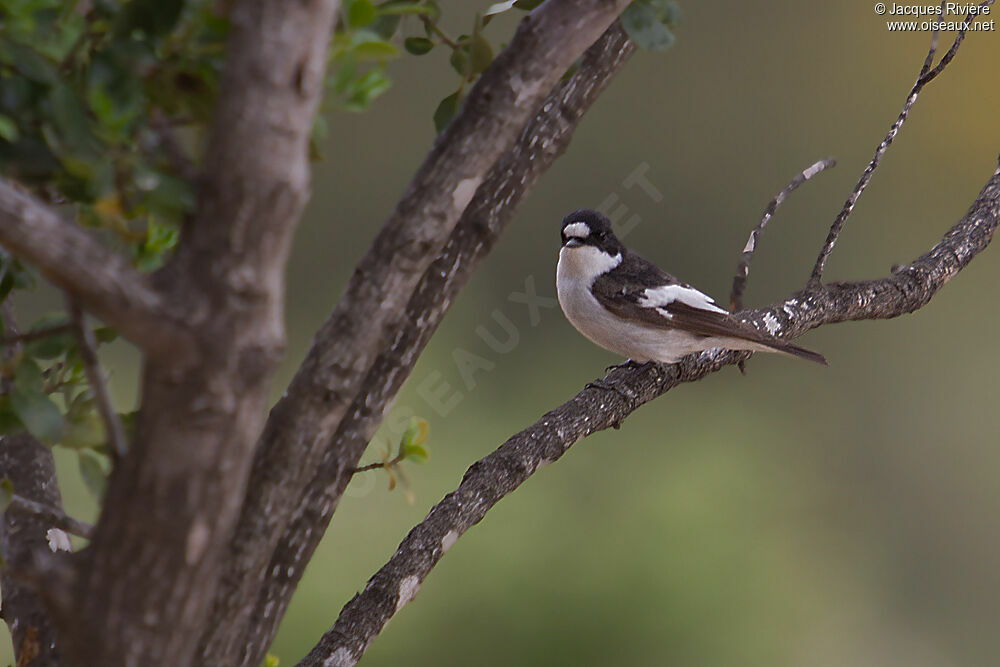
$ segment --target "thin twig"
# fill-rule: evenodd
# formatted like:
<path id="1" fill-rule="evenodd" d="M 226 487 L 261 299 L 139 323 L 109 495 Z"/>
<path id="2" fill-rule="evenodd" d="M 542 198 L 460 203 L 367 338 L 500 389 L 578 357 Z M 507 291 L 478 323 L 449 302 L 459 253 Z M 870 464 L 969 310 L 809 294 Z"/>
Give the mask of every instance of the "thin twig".
<path id="1" fill-rule="evenodd" d="M 85 325 L 83 310 L 74 298 L 67 296 L 67 302 L 85 370 L 107 433 L 109 449 L 116 460 L 121 460 L 126 451 L 126 440 L 122 423 L 113 407 L 108 389 L 100 367 L 96 352 L 97 342 L 92 330 Z"/>
<path id="2" fill-rule="evenodd" d="M 771 201 L 765 209 L 761 219 L 755 228 L 751 232 L 742 253 L 733 282 L 730 301 L 730 312 L 735 312 L 743 308 L 742 298 L 746 287 L 750 265 L 758 243 L 758 239 L 777 209 L 792 191 L 818 173 L 836 165 L 836 161 L 831 158 L 817 161 L 794 177 Z"/>
<path id="3" fill-rule="evenodd" d="M 899 115 L 878 147 L 873 157 L 832 225 L 827 238 L 814 266 L 809 282 L 812 287 L 821 283 L 825 265 L 854 206 L 871 179 L 873 173 L 896 136 L 923 87 L 941 73 L 954 57 L 965 36 L 964 25 L 956 37 L 951 47 L 936 67 L 930 69 L 937 47 L 939 31 L 935 30 L 932 36 L 931 44 L 917 80 L 913 86 L 905 102 Z M 978 6 L 984 7 L 992 4 L 994 0 L 986 0 Z M 973 15 L 970 11 L 965 20 L 965 24 L 969 23 Z"/>
<path id="4" fill-rule="evenodd" d="M 72 331 L 72 325 L 68 323 L 62 324 L 17 334 L 9 335 L 0 338 L 0 347 L 6 347 L 30 342 L 50 336 Z"/>
<path id="5" fill-rule="evenodd" d="M 433 32 L 440 37 L 445 44 L 449 46 L 452 50 L 457 51 L 462 48 L 460 44 L 450 37 L 432 20 L 428 17 L 422 14 L 418 16 L 427 29 Z"/>
<path id="6" fill-rule="evenodd" d="M 48 505 L 14 494 L 7 510 L 35 517 L 55 527 L 77 536 L 90 539 L 94 529 L 91 525 L 69 516 L 58 508 Z"/>

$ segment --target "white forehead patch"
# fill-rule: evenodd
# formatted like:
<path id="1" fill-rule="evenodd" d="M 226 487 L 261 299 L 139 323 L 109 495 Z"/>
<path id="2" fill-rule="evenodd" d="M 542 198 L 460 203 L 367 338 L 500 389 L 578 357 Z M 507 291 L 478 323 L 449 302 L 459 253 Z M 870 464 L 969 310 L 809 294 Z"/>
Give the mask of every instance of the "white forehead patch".
<path id="1" fill-rule="evenodd" d="M 586 238 L 590 236 L 590 228 L 588 224 L 584 222 L 575 222 L 566 226 L 563 231 L 567 237 Z"/>

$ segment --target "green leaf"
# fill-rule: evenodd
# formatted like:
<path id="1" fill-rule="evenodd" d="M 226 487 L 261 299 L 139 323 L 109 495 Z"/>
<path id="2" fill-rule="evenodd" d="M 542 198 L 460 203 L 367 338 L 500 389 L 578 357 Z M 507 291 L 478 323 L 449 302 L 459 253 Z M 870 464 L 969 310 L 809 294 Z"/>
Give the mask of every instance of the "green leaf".
<path id="1" fill-rule="evenodd" d="M 378 13 L 382 16 L 415 14 L 433 16 L 440 11 L 433 7 L 429 6 L 430 3 L 423 5 L 410 1 L 406 1 L 390 0 L 392 1 L 383 3 L 378 6 Z"/>
<path id="2" fill-rule="evenodd" d="M 652 0 L 634 0 L 621 15 L 621 24 L 629 36 L 640 48 L 648 50 L 666 50 L 674 43 L 674 35 L 664 23 L 662 19 L 662 9 L 654 5 Z"/>
<path id="3" fill-rule="evenodd" d="M 358 28 L 366 26 L 374 21 L 378 13 L 375 6 L 371 0 L 352 0 L 348 6 L 348 20 L 352 27 Z"/>
<path id="4" fill-rule="evenodd" d="M 411 460 L 416 463 L 423 464 L 427 462 L 429 458 L 429 453 L 425 447 L 418 445 L 411 445 L 406 447 L 404 451 L 406 460 Z"/>
<path id="5" fill-rule="evenodd" d="M 401 437 L 401 448 L 405 449 L 411 447 L 422 445 L 426 440 L 429 434 L 429 423 L 424 419 L 413 417 L 408 427 Z"/>
<path id="6" fill-rule="evenodd" d="M 344 103 L 345 108 L 352 111 L 360 111 L 365 109 L 372 103 L 374 99 L 388 90 L 391 85 L 391 81 L 380 68 L 368 72 L 352 84 L 347 98 Z"/>
<path id="7" fill-rule="evenodd" d="M 493 60 L 493 53 L 492 48 L 488 40 L 483 37 L 479 32 L 472 36 L 469 47 L 469 56 L 471 68 L 471 74 L 475 75 L 479 74 L 487 69 Z"/>
<path id="8" fill-rule="evenodd" d="M 20 134 L 15 120 L 6 115 L 0 114 L 0 138 L 10 143 L 15 143 L 19 139 Z"/>
<path id="9" fill-rule="evenodd" d="M 433 115 L 433 119 L 435 127 L 438 133 L 442 132 L 448 125 L 457 112 L 461 105 L 461 92 L 457 91 L 441 100 Z"/>
<path id="10" fill-rule="evenodd" d="M 151 37 L 157 37 L 165 35 L 172 31 L 180 18 L 184 7 L 184 0 L 134 0 L 126 4 L 116 19 L 116 33 L 121 36 L 131 36 L 134 31 L 140 31 Z"/>
<path id="11" fill-rule="evenodd" d="M 60 410 L 44 391 L 42 371 L 30 357 L 24 357 L 17 367 L 14 385 L 10 394 L 11 405 L 20 420 L 32 435 L 45 444 L 52 444 L 59 441 L 63 427 L 63 419 Z"/>
<path id="12" fill-rule="evenodd" d="M 92 399 L 73 412 L 67 421 L 67 425 L 59 444 L 64 447 L 77 450 L 92 449 L 105 450 L 107 443 L 107 438 L 103 421 L 96 411 L 96 407 Z"/>
<path id="13" fill-rule="evenodd" d="M 378 34 L 368 30 L 358 30 L 352 38 L 350 48 L 356 58 L 360 61 L 383 61 L 399 56 L 399 50 L 395 45 L 379 36 Z"/>
<path id="14" fill-rule="evenodd" d="M 24 424 L 22 423 L 12 405 L 10 394 L 0 396 L 0 435 L 7 435 L 24 430 L 25 428 Z"/>
<path id="15" fill-rule="evenodd" d="M 117 339 L 119 334 L 114 328 L 107 326 L 94 328 L 95 339 L 100 343 L 110 343 Z"/>
<path id="16" fill-rule="evenodd" d="M 453 51 L 449 59 L 449 62 L 455 71 L 464 78 L 468 73 L 468 56 L 465 48 L 453 50 Z"/>
<path id="17" fill-rule="evenodd" d="M 0 482 L 0 513 L 5 512 L 12 502 L 14 494 L 14 486 L 10 479 L 4 477 Z"/>
<path id="18" fill-rule="evenodd" d="M 423 55 L 430 52 L 435 45 L 433 41 L 427 38 L 421 37 L 409 37 L 404 40 L 404 48 L 410 53 L 416 55 Z"/>
<path id="19" fill-rule="evenodd" d="M 267 653 L 264 659 L 264 667 L 279 667 L 280 663 L 279 657 L 270 653 Z"/>
<path id="20" fill-rule="evenodd" d="M 78 457 L 79 470 L 85 485 L 97 500 L 103 499 L 107 484 L 107 472 L 99 457 L 94 453 L 87 451 L 79 451 Z"/>

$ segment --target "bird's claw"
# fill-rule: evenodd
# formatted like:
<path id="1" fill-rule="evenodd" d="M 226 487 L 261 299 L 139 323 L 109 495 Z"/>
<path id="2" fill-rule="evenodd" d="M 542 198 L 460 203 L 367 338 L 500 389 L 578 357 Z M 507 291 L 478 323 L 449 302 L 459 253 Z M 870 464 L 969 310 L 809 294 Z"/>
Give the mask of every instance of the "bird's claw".
<path id="1" fill-rule="evenodd" d="M 615 369 L 624 369 L 622 368 L 632 369 L 639 368 L 646 365 L 635 361 L 628 359 L 624 362 L 619 364 L 607 366 L 605 369 L 605 373 Z"/>

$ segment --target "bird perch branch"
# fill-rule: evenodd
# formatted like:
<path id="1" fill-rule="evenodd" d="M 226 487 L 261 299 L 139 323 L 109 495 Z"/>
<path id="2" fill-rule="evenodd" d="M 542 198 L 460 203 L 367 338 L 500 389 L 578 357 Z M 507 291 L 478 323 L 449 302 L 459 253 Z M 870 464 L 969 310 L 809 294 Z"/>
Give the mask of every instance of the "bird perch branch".
<path id="1" fill-rule="evenodd" d="M 390 559 L 368 582 L 364 589 L 345 606 L 335 624 L 298 667 L 353 666 L 392 616 L 414 597 L 429 572 L 462 534 L 484 518 L 489 509 L 529 478 L 537 469 L 560 458 L 573 445 L 593 433 L 618 424 L 639 407 L 682 383 L 692 382 L 749 357 L 749 353 L 716 349 L 689 356 L 674 365 L 647 364 L 637 368 L 619 367 L 604 377 L 601 387 L 588 386 L 569 401 L 542 416 L 534 425 L 515 435 L 468 469 L 459 487 L 434 506 L 425 519 L 408 534 Z M 927 304 L 937 291 L 989 244 L 1000 220 L 1000 165 L 966 215 L 927 253 L 881 279 L 808 286 L 780 303 L 742 313 L 746 322 L 791 339 L 819 326 L 851 320 L 886 319 L 912 312 Z"/>

